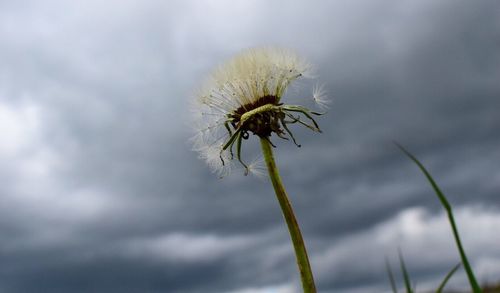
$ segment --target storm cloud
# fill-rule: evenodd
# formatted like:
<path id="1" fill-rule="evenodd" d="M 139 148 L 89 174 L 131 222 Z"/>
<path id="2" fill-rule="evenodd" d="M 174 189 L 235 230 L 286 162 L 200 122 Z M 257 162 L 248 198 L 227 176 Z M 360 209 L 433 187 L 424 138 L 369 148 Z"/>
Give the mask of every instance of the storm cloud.
<path id="1" fill-rule="evenodd" d="M 431 171 L 454 206 L 464 244 L 480 281 L 500 281 L 500 257 L 498 229 L 500 225 L 500 3 L 496 1 L 364 1 L 0 1 L 0 292 L 298 292 L 300 287 L 293 252 L 270 182 L 237 172 L 219 180 L 191 149 L 190 103 L 198 86 L 216 65 L 247 47 L 276 46 L 293 49 L 315 65 L 316 80 L 306 80 L 288 92 L 285 98 L 312 106 L 306 98 L 316 82 L 323 84 L 332 99 L 331 109 L 318 120 L 324 133 L 319 135 L 297 128 L 294 132 L 302 147 L 276 140 L 276 158 L 303 231 L 320 292 L 388 292 L 390 288 L 385 271 L 385 258 L 397 265 L 397 250 L 401 247 L 411 274 L 420 289 L 436 288 L 442 278 L 459 260 L 445 214 L 421 173 L 391 142 L 396 140 L 411 150 Z M 462 271 L 452 278 L 449 287 L 467 288 L 467 278 Z M 245 143 L 244 156 L 249 159 L 258 153 L 256 138 Z"/>

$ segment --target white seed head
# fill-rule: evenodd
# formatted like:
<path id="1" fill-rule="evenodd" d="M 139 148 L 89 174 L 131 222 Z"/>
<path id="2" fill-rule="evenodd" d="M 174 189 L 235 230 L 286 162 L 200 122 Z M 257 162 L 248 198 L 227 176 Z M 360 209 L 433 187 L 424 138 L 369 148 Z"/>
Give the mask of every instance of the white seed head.
<path id="1" fill-rule="evenodd" d="M 199 103 L 209 106 L 214 110 L 220 110 L 225 114 L 229 113 L 242 106 L 250 104 L 267 95 L 281 97 L 290 83 L 300 77 L 305 75 L 310 68 L 310 66 L 293 53 L 284 49 L 266 48 L 247 49 L 216 69 L 207 80 L 201 90 L 198 99 Z"/>
<path id="2" fill-rule="evenodd" d="M 224 149 L 224 146 L 236 129 L 235 124 L 242 121 L 229 120 L 237 112 L 240 118 L 243 113 L 250 111 L 266 97 L 272 97 L 273 104 L 277 104 L 286 91 L 287 87 L 294 81 L 300 77 L 307 76 L 310 66 L 295 54 L 287 50 L 272 48 L 255 48 L 245 50 L 217 68 L 208 78 L 197 94 L 196 99 L 192 106 L 195 117 L 194 126 L 196 134 L 192 140 L 194 150 L 198 152 L 200 157 L 206 161 L 213 171 L 221 175 L 228 174 L 227 168 L 235 155 L 232 152 L 233 145 Z M 249 173 L 252 169 L 246 166 Z"/>

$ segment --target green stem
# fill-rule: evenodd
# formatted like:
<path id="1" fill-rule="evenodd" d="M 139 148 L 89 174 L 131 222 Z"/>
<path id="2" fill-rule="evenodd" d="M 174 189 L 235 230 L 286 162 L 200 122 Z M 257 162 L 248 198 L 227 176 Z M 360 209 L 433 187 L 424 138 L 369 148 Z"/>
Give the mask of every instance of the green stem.
<path id="1" fill-rule="evenodd" d="M 260 140 L 263 153 L 271 180 L 284 217 L 288 227 L 290 235 L 292 240 L 299 269 L 304 293 L 315 293 L 316 291 L 313 276 L 303 238 L 300 231 L 299 226 L 282 182 L 274 158 L 270 143 L 267 138 L 262 138 L 261 136 Z"/>

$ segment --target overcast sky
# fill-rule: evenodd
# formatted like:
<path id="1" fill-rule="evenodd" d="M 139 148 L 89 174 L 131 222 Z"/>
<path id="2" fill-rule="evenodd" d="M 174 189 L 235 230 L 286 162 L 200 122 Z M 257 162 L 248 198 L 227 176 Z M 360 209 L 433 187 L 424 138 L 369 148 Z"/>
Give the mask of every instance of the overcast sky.
<path id="1" fill-rule="evenodd" d="M 322 135 L 298 128 L 294 132 L 302 148 L 285 141 L 277 141 L 276 158 L 304 234 L 319 292 L 389 292 L 384 261 L 387 256 L 401 280 L 397 264 L 397 249 L 402 249 L 410 274 L 420 289 L 436 288 L 443 277 L 459 260 L 445 214 L 422 174 L 391 142 L 397 140 L 413 152 L 429 168 L 453 204 L 464 245 L 480 282 L 500 280 L 500 88 L 500 1 L 413 0 L 355 1 L 93 1 L 0 1 L 0 292 L 299 292 L 300 284 L 291 243 L 270 182 L 236 172 L 221 180 L 191 150 L 190 102 L 197 87 L 216 65 L 245 48 L 271 45 L 292 49 L 315 65 L 317 79 L 305 81 L 287 93 L 283 100 L 302 102 L 316 82 L 323 83 L 333 101 L 328 114 L 319 118 Z M 257 153 L 255 136 L 245 143 L 244 155 L 249 159 Z M 468 288 L 462 269 L 450 282 L 450 287 Z"/>

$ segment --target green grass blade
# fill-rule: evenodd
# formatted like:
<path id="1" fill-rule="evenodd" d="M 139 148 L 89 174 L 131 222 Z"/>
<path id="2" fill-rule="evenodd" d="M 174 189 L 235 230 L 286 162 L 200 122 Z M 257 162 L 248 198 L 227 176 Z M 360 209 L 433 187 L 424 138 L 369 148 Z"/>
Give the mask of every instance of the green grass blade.
<path id="1" fill-rule="evenodd" d="M 407 270 L 405 264 L 401 250 L 398 250 L 399 255 L 399 259 L 401 268 L 403 274 L 405 286 L 407 291 L 407 293 L 413 293 L 413 291 L 411 287 L 411 283 L 409 275 Z"/>
<path id="2" fill-rule="evenodd" d="M 453 275 L 459 268 L 461 264 L 462 263 L 459 263 L 452 268 L 452 269 L 445 277 L 436 291 L 436 293 L 441 293 L 445 286 L 449 280 Z"/>
<path id="3" fill-rule="evenodd" d="M 393 293 L 398 293 L 396 284 L 392 270 L 388 261 L 386 257 L 386 270 L 388 275 L 392 290 Z"/>
<path id="4" fill-rule="evenodd" d="M 448 201 L 444 194 L 443 194 L 435 181 L 420 161 L 402 146 L 395 142 L 396 146 L 404 153 L 418 166 L 430 183 L 444 208 L 446 210 L 450 224 L 451 225 L 456 244 L 459 251 L 464 268 L 466 272 L 473 292 L 476 293 L 481 293 L 482 291 L 476 279 L 472 269 L 469 263 L 464 250 L 462 246 L 457 227 L 456 226 L 451 206 Z"/>

